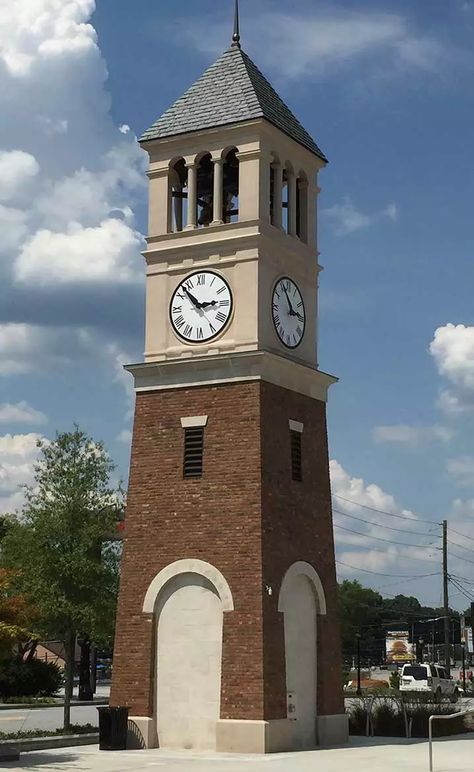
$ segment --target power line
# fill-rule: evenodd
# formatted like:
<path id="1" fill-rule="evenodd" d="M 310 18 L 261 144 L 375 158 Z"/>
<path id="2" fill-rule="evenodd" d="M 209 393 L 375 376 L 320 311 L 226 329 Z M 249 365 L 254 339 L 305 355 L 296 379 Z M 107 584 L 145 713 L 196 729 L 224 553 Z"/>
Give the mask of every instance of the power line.
<path id="1" fill-rule="evenodd" d="M 459 581 L 467 583 L 471 585 L 473 585 L 474 583 L 474 579 L 460 576 L 461 575 L 454 574 L 450 574 L 450 575 Z"/>
<path id="2" fill-rule="evenodd" d="M 406 516 L 392 513 L 362 504 L 358 502 L 341 496 L 333 493 L 332 496 L 351 504 L 376 512 L 392 517 L 400 519 L 408 520 L 412 522 L 420 522 L 427 523 L 431 525 L 441 525 L 441 523 L 434 523 L 433 521 L 419 518 L 413 518 Z"/>
<path id="3" fill-rule="evenodd" d="M 431 536 L 434 534 L 431 532 L 423 532 L 411 531 L 407 529 L 401 529 L 380 524 L 357 517 L 341 511 L 337 509 L 333 508 L 333 512 L 335 512 L 338 514 L 357 521 L 377 527 L 383 528 L 394 531 L 398 532 L 407 533 L 411 535 Z"/>
<path id="4" fill-rule="evenodd" d="M 465 546 L 453 541 L 449 539 L 448 538 L 448 543 L 459 548 L 461 548 L 465 550 L 474 554 L 474 550 L 473 548 L 465 547 Z"/>
<path id="5" fill-rule="evenodd" d="M 393 544 L 400 545 L 405 547 L 418 548 L 422 548 L 424 549 L 433 546 L 433 544 L 424 545 L 414 544 L 410 544 L 394 541 L 390 539 L 387 539 L 380 537 L 373 536 L 359 532 L 353 530 L 337 524 L 335 524 L 335 527 L 340 529 L 363 537 L 372 539 Z"/>
<path id="6" fill-rule="evenodd" d="M 419 576 L 412 577 L 408 578 L 403 581 L 393 583 L 393 582 L 378 587 L 378 590 L 381 590 L 387 587 L 391 587 L 395 585 L 410 583 L 410 582 L 415 581 L 420 578 L 424 578 L 434 576 L 440 576 L 440 572 L 435 572 L 433 573 L 427 574 L 421 577 Z"/>
<path id="7" fill-rule="evenodd" d="M 438 572 L 432 574 L 414 575 L 398 575 L 379 572 L 352 566 L 352 565 L 345 563 L 336 559 L 336 563 L 343 566 L 354 570 L 376 575 L 389 577 L 396 578 L 405 578 L 416 579 L 425 578 L 429 576 L 438 575 Z"/>
<path id="8" fill-rule="evenodd" d="M 448 581 L 456 587 L 460 593 L 462 593 L 468 600 L 472 602 L 474 599 L 472 595 L 468 595 L 460 585 L 455 580 L 450 577 L 448 577 Z"/>
<path id="9" fill-rule="evenodd" d="M 450 526 L 450 531 L 462 537 L 474 542 L 474 538 L 471 537 L 466 534 L 460 532 L 456 530 Z"/>
<path id="10" fill-rule="evenodd" d="M 462 556 L 460 556 L 455 553 L 450 552 L 450 555 L 455 558 L 466 562 L 474 565 L 474 561 L 472 560 L 470 560 Z"/>

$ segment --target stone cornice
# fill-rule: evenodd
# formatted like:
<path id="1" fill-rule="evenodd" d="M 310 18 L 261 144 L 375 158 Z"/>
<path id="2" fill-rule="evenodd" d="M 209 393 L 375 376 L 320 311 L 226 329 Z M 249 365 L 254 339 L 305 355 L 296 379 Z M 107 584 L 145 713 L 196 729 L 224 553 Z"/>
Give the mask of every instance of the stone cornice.
<path id="1" fill-rule="evenodd" d="M 135 389 L 138 393 L 143 392 L 253 381 L 265 381 L 287 389 L 321 401 L 327 402 L 329 387 L 338 381 L 336 377 L 297 363 L 287 358 L 262 351 L 258 352 L 236 353 L 203 357 L 196 357 L 164 362 L 153 362 L 129 365 L 124 368 L 134 376 Z"/>

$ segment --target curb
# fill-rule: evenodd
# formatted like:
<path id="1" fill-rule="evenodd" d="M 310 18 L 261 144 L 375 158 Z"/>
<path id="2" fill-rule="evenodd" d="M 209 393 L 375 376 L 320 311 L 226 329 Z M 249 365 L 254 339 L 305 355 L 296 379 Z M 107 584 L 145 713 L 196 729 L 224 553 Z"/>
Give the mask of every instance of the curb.
<path id="1" fill-rule="evenodd" d="M 4 749 L 12 750 L 18 753 L 22 753 L 40 750 L 71 747 L 75 747 L 89 745 L 98 745 L 99 741 L 99 732 L 79 735 L 57 736 L 32 738 L 17 740 L 0 741 L 0 758 Z"/>
<path id="2" fill-rule="evenodd" d="M 39 704 L 35 703 L 31 704 L 11 703 L 13 704 L 3 703 L 0 704 L 0 711 L 45 709 L 56 708 L 64 708 L 64 702 L 59 703 L 49 704 Z M 105 706 L 109 704 L 109 699 L 102 699 L 104 700 L 88 701 L 76 701 L 71 702 L 71 707 Z"/>

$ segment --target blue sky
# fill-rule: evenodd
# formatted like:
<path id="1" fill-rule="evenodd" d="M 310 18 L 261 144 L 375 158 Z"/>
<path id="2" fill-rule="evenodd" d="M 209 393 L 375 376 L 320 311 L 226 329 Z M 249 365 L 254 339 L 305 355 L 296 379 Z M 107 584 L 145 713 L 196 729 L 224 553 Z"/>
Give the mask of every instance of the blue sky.
<path id="1" fill-rule="evenodd" d="M 320 247 L 324 270 L 321 283 L 321 368 L 340 377 L 329 403 L 329 432 L 336 508 L 361 518 L 358 522 L 335 513 L 336 524 L 359 531 L 360 537 L 336 527 L 339 561 L 369 570 L 408 577 L 438 571 L 439 551 L 390 544 L 395 534 L 387 526 L 408 529 L 397 538 L 405 544 L 431 543 L 440 531 L 433 524 L 447 516 L 455 529 L 474 539 L 474 344 L 472 207 L 474 199 L 473 143 L 474 3 L 455 0 L 340 2 L 241 0 L 243 47 L 271 80 L 331 161 L 321 176 Z M 134 138 L 154 121 L 229 44 L 231 31 L 232 2 L 175 3 L 146 0 L 37 0 L 17 0 L 0 27 L 0 227 L 4 235 L 0 256 L 0 509 L 22 505 L 18 486 L 31 478 L 35 436 L 50 436 L 76 422 L 106 443 L 126 479 L 132 404 L 129 377 L 121 374 L 121 362 L 142 359 L 143 267 L 140 256 L 146 209 L 145 163 Z M 466 593 L 474 584 L 474 541 L 453 535 L 464 562 L 452 557 L 452 572 L 463 578 Z M 432 577 L 399 586 L 400 591 L 421 593 L 428 602 L 439 601 L 439 579 Z M 390 579 L 340 566 L 340 577 L 355 576 L 379 588 Z M 344 502 L 345 498 L 408 518 L 399 520 Z M 462 608 L 468 600 L 459 592 L 452 602 Z M 427 529 L 434 538 L 413 536 Z"/>

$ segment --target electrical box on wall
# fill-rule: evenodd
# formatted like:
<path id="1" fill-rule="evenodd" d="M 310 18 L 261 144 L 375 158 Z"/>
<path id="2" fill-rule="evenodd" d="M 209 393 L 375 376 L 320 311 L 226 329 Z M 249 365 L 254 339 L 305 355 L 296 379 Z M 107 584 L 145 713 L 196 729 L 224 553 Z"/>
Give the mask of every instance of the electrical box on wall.
<path id="1" fill-rule="evenodd" d="M 287 718 L 291 720 L 297 720 L 297 698 L 295 692 L 287 692 Z"/>

